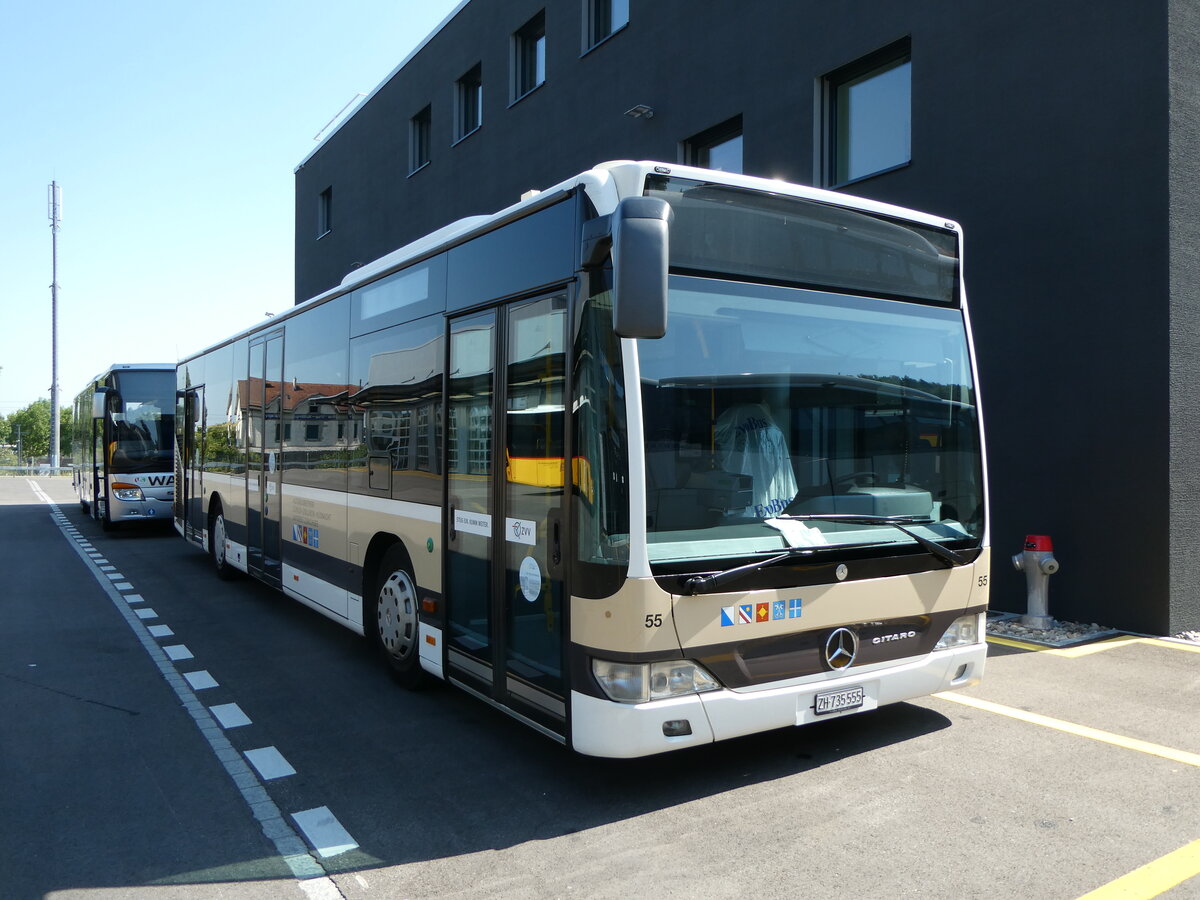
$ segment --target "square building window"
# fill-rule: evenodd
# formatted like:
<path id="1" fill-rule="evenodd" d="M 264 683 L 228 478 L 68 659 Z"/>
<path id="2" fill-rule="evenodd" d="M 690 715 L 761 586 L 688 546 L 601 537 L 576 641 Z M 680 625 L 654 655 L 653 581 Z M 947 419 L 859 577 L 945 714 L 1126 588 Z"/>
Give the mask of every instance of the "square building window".
<path id="1" fill-rule="evenodd" d="M 317 215 L 317 237 L 319 238 L 332 231 L 332 203 L 333 191 L 331 185 L 318 194 Z"/>
<path id="2" fill-rule="evenodd" d="M 411 174 L 431 162 L 431 106 L 427 106 L 410 119 L 410 133 L 409 170 Z"/>
<path id="3" fill-rule="evenodd" d="M 826 136 L 825 183 L 832 185 L 845 184 L 907 164 L 911 161 L 911 57 L 909 42 L 905 40 L 831 74 L 825 78 L 826 113 L 825 132 Z"/>
<path id="4" fill-rule="evenodd" d="M 455 101 L 456 120 L 455 125 L 455 139 L 460 140 L 479 128 L 482 123 L 482 87 L 481 64 L 477 64 L 456 82 Z"/>
<path id="5" fill-rule="evenodd" d="M 543 10 L 513 35 L 512 46 L 512 97 L 514 101 L 524 96 L 545 82 L 546 78 L 546 39 L 545 14 Z"/>
<path id="6" fill-rule="evenodd" d="M 743 173 L 742 146 L 742 118 L 740 115 L 698 134 L 683 143 L 683 157 L 685 164 L 711 169 L 736 173 Z"/>
<path id="7" fill-rule="evenodd" d="M 584 49 L 587 50 L 603 41 L 628 23 L 629 19 L 629 0 L 584 0 L 585 44 Z"/>

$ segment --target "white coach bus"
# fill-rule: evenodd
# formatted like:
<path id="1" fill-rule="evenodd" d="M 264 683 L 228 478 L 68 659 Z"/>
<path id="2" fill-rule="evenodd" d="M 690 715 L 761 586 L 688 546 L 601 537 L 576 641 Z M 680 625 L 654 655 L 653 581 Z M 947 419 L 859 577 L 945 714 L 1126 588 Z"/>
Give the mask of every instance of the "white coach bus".
<path id="1" fill-rule="evenodd" d="M 984 669 L 989 547 L 983 438 L 957 225 L 936 217 L 814 188 L 646 161 L 599 166 L 491 216 L 457 222 L 349 274 L 340 286 L 178 364 L 176 529 L 209 554 L 220 576 L 247 572 L 368 638 L 404 684 L 443 678 L 584 754 L 629 758 L 872 710 L 879 706 L 977 683 Z"/>
<path id="2" fill-rule="evenodd" d="M 175 435 L 175 366 L 171 364 L 117 364 L 93 378 L 74 400 L 72 431 L 73 480 L 82 509 L 100 521 L 105 531 L 126 522 L 172 521 L 174 482 L 173 446 Z"/>

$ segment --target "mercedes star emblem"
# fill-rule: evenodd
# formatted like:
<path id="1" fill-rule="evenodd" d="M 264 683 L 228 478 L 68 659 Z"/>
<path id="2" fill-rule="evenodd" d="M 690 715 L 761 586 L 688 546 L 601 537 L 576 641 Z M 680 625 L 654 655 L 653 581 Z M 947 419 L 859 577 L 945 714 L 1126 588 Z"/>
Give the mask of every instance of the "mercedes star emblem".
<path id="1" fill-rule="evenodd" d="M 858 639 L 854 632 L 844 627 L 835 630 L 826 641 L 824 654 L 827 665 L 834 670 L 842 670 L 847 668 L 853 663 L 858 651 Z"/>

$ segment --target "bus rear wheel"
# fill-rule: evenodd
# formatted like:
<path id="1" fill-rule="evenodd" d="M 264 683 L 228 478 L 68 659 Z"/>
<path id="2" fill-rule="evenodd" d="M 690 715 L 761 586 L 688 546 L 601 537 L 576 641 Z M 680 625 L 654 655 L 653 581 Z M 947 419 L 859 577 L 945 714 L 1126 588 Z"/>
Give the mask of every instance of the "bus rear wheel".
<path id="1" fill-rule="evenodd" d="M 212 517 L 209 530 L 209 551 L 216 573 L 221 580 L 231 580 L 236 577 L 237 571 L 230 563 L 227 556 L 226 544 L 227 534 L 223 512 L 219 506 Z"/>
<path id="2" fill-rule="evenodd" d="M 373 596 L 369 598 L 364 624 L 369 639 L 388 665 L 396 681 L 407 688 L 417 689 L 426 681 L 419 660 L 419 601 L 416 584 L 410 569 L 407 555 L 401 546 L 395 545 L 387 551 L 379 568 Z"/>

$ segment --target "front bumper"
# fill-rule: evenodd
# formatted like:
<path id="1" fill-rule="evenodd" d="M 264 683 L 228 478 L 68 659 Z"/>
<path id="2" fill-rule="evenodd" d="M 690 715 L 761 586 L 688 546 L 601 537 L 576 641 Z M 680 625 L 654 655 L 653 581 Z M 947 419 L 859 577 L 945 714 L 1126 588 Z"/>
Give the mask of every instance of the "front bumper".
<path id="1" fill-rule="evenodd" d="M 985 642 L 931 653 L 902 663 L 888 663 L 843 674 L 832 672 L 820 679 L 806 679 L 804 683 L 742 691 L 721 690 L 641 704 L 622 704 L 572 691 L 572 746 L 580 754 L 629 759 L 775 729 L 865 712 L 881 706 L 974 685 L 982 678 L 987 652 Z M 864 688 L 864 703 L 857 709 L 817 716 L 815 712 L 815 694 L 859 686 Z M 688 720 L 693 733 L 669 737 L 662 732 L 665 721 Z"/>

